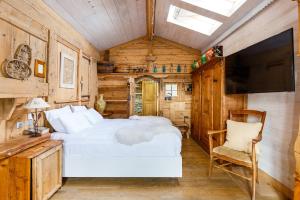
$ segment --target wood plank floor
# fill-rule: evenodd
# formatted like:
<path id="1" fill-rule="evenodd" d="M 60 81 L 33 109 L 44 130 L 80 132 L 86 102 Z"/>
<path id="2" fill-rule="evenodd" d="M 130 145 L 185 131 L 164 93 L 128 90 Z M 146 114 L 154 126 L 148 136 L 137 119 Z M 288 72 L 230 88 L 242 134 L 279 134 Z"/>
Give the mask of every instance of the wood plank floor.
<path id="1" fill-rule="evenodd" d="M 212 178 L 207 177 L 209 157 L 192 139 L 184 139 L 182 148 L 183 164 L 183 178 L 179 179 L 150 178 L 146 179 L 142 178 L 132 178 L 128 179 L 116 178 L 68 178 L 63 186 L 50 200 L 250 200 L 250 186 L 245 182 L 240 180 L 239 178 L 233 177 L 215 168 Z M 272 200 L 283 199 L 271 186 L 260 183 L 257 190 L 257 200 Z"/>

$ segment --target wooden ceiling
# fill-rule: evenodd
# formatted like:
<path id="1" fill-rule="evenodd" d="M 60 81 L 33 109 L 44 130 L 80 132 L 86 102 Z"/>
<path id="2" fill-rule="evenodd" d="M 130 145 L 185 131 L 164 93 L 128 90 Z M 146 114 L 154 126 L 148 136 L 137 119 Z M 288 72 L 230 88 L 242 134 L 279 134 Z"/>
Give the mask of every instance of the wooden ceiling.
<path id="1" fill-rule="evenodd" d="M 202 50 L 214 41 L 227 30 L 233 26 L 260 3 L 265 0 L 249 0 L 236 12 L 230 17 L 226 17 L 189 4 L 178 0 L 89 0 L 42 0 L 68 22 L 78 31 L 83 35 L 96 47 L 101 51 L 146 35 L 151 39 L 153 31 L 155 35 L 186 45 L 193 48 Z M 214 33 L 210 36 L 205 35 L 167 22 L 168 9 L 171 4 L 214 19 L 223 22 L 223 25 Z"/>
<path id="2" fill-rule="evenodd" d="M 42 0 L 59 15 L 72 25 L 75 29 L 87 38 L 94 46 L 100 50 L 104 50 L 137 38 L 146 35 L 146 0 Z"/>

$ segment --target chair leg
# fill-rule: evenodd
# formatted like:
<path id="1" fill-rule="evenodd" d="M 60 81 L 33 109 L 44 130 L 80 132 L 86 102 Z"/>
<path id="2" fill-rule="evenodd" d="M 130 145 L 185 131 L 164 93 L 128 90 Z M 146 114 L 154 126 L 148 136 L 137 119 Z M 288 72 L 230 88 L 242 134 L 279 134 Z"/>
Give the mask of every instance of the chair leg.
<path id="1" fill-rule="evenodd" d="M 213 163 L 214 161 L 212 156 L 210 157 L 209 170 L 209 175 L 208 173 L 209 177 L 212 175 L 213 167 Z"/>
<path id="2" fill-rule="evenodd" d="M 252 169 L 253 173 L 252 171 L 252 200 L 255 200 L 256 196 L 256 187 L 257 173 L 257 169 L 255 165 Z"/>
<path id="3" fill-rule="evenodd" d="M 256 182 L 259 183 L 259 179 L 258 172 L 259 172 L 258 167 L 258 162 L 256 162 Z"/>

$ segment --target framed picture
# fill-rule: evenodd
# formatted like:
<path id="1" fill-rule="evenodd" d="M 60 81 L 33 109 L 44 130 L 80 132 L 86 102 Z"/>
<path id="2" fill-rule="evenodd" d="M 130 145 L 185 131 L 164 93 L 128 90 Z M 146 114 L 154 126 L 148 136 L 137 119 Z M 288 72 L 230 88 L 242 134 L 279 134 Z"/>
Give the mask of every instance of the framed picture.
<path id="1" fill-rule="evenodd" d="M 45 78 L 46 76 L 47 70 L 46 65 L 44 61 L 38 60 L 36 58 L 34 68 L 34 74 L 36 77 Z"/>
<path id="2" fill-rule="evenodd" d="M 77 69 L 76 62 L 75 58 L 69 55 L 62 52 L 61 51 L 60 76 L 60 87 L 63 88 L 75 88 L 76 80 L 76 71 Z"/>

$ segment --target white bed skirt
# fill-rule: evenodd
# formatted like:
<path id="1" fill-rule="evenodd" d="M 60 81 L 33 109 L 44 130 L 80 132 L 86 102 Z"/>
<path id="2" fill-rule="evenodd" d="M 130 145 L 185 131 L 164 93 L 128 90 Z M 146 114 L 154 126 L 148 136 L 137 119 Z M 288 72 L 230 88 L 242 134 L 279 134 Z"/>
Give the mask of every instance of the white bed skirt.
<path id="1" fill-rule="evenodd" d="M 63 169 L 63 177 L 182 177 L 182 157 L 133 157 L 97 157 L 99 158 L 91 157 L 87 157 L 83 158 L 82 156 L 69 156 L 64 158 Z"/>

